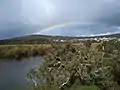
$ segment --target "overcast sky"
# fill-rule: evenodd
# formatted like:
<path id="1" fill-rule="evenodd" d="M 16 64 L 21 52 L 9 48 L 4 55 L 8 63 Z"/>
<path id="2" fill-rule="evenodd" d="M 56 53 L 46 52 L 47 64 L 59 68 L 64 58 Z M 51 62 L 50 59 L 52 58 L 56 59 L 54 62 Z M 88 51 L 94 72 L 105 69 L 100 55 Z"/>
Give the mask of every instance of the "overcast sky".
<path id="1" fill-rule="evenodd" d="M 36 33 L 38 34 L 57 35 L 79 36 L 86 35 L 96 35 L 103 34 L 120 33 L 120 0 L 0 0 L 0 39 L 12 37 L 21 36 L 23 35 Z"/>

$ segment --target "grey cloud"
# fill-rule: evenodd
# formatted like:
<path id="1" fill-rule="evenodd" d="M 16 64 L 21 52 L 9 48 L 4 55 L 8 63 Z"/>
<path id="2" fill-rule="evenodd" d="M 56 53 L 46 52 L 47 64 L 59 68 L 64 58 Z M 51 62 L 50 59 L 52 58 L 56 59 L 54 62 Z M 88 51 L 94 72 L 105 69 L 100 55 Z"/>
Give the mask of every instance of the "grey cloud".
<path id="1" fill-rule="evenodd" d="M 119 28 L 115 26 L 101 25 L 96 24 L 93 24 L 89 25 L 73 25 L 72 27 L 72 25 L 68 27 L 67 26 L 65 27 L 60 28 L 51 30 L 49 31 L 44 32 L 41 34 L 50 35 L 54 35 L 52 34 L 56 35 L 60 35 L 59 36 L 63 35 L 67 36 L 65 35 L 74 36 L 82 36 L 80 35 L 85 36 L 97 35 L 108 34 L 112 34 L 113 33 L 114 34 L 120 32 L 120 29 Z"/>
<path id="2" fill-rule="evenodd" d="M 77 21 L 82 22 L 93 22 L 97 24 L 98 25 L 77 25 L 66 27 L 58 28 L 58 29 L 46 32 L 43 34 L 50 34 L 55 35 L 53 34 L 68 35 L 73 35 L 75 36 L 79 34 L 80 35 L 86 34 L 87 35 L 93 34 L 110 33 L 120 32 L 120 30 L 116 28 L 120 26 L 120 9 L 119 11 L 120 5 L 120 0 L 0 0 L 0 39 L 3 38 L 7 38 L 15 36 L 19 36 L 27 34 L 31 34 L 42 30 L 43 28 L 47 28 L 48 26 L 52 26 L 55 24 L 57 24 L 67 22 L 73 22 Z"/>

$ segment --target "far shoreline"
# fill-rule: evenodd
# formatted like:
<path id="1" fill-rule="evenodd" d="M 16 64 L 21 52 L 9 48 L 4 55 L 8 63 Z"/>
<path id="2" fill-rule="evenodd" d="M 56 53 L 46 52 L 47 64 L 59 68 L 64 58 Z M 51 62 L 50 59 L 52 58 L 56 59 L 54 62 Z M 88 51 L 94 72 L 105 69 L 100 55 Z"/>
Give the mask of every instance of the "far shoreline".
<path id="1" fill-rule="evenodd" d="M 46 54 L 50 53 L 51 49 L 53 48 L 51 44 L 18 44 L 20 45 L 16 44 L 12 44 L 14 45 L 0 45 L 0 60 L 7 60 L 8 59 L 15 60 L 13 59 L 20 60 L 24 58 L 30 57 L 41 56 L 48 55 Z"/>

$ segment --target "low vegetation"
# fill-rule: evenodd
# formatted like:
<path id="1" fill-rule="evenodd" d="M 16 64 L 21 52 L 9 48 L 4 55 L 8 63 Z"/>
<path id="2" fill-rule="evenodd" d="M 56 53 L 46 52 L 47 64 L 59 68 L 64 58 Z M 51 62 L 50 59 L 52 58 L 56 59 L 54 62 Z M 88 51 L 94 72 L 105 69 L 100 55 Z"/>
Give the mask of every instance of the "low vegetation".
<path id="1" fill-rule="evenodd" d="M 120 88 L 120 46 L 120 42 L 118 41 L 113 40 L 109 41 L 105 41 L 100 43 L 92 43 L 87 41 L 83 43 L 71 44 L 60 44 L 52 45 L 48 44 L 32 45 L 1 45 L 0 48 L 0 58 L 14 58 L 19 59 L 25 57 L 42 55 L 44 59 L 44 60 L 43 64 L 36 68 L 31 70 L 29 74 L 28 73 L 28 77 L 32 82 L 30 89 L 33 90 L 119 90 Z"/>
<path id="2" fill-rule="evenodd" d="M 120 42 L 116 41 L 109 41 L 107 42 L 100 43 L 98 44 L 94 44 L 94 46 L 89 42 L 82 43 L 74 45 L 72 44 L 55 46 L 51 53 L 45 56 L 44 58 L 44 62 L 41 66 L 31 70 L 29 74 L 28 73 L 28 78 L 33 81 L 33 85 L 32 83 L 31 88 L 33 90 L 119 90 L 120 88 L 120 78 L 119 80 L 120 74 Z"/>
<path id="3" fill-rule="evenodd" d="M 36 56 L 40 56 L 43 55 L 41 56 L 45 55 L 51 51 L 52 47 L 51 45 L 47 44 L 42 44 L 38 45 L 0 45 L 0 58 L 3 59 L 11 59 L 9 58 L 14 59 L 20 59 L 26 57 Z"/>

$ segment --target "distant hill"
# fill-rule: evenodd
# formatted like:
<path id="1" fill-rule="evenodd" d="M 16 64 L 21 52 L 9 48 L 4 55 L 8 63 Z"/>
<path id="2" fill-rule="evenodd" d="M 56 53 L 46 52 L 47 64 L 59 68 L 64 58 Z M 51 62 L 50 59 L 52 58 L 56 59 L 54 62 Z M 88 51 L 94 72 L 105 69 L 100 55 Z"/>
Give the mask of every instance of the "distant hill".
<path id="1" fill-rule="evenodd" d="M 96 37 L 107 37 L 105 38 L 110 37 L 115 37 L 120 38 L 120 33 L 118 33 L 116 34 L 105 35 L 97 36 L 93 36 Z"/>
<path id="2" fill-rule="evenodd" d="M 99 36 L 87 37 L 76 37 L 62 36 L 55 36 L 41 35 L 29 35 L 20 37 L 12 38 L 8 39 L 0 40 L 0 44 L 39 44 L 43 43 L 41 44 L 48 43 L 54 43 L 54 40 L 65 40 L 78 39 L 93 38 L 108 37 L 120 37 L 120 33 L 116 34 L 106 35 Z"/>
<path id="3" fill-rule="evenodd" d="M 61 40 L 61 39 L 65 40 L 69 40 L 74 38 L 74 37 L 60 36 L 54 36 L 40 35 L 28 35 L 26 36 L 25 36 L 13 38 L 8 39 L 0 40 L 0 44 L 39 44 L 43 43 L 41 44 L 48 43 L 53 43 L 53 40 Z"/>

